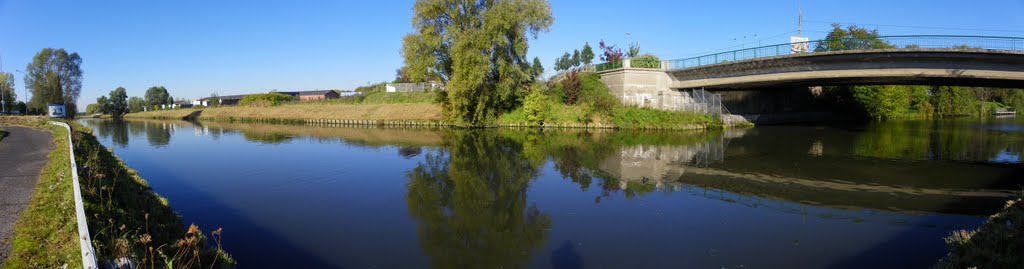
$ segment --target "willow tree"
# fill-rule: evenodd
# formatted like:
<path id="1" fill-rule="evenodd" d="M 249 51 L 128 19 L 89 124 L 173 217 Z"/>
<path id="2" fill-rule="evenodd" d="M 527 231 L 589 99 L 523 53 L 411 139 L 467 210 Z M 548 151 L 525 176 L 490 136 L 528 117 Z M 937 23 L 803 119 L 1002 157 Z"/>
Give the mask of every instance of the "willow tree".
<path id="1" fill-rule="evenodd" d="M 417 0 L 414 6 L 414 15 L 412 22 L 415 31 L 403 38 L 404 75 L 412 82 L 438 81 L 447 85 L 441 99 L 445 118 L 454 123 L 466 125 L 480 125 L 497 116 L 500 112 L 513 109 L 527 92 L 534 79 L 531 63 L 526 57 L 528 48 L 528 37 L 536 38 L 539 33 L 548 30 L 553 21 L 547 0 Z"/>
<path id="2" fill-rule="evenodd" d="M 69 53 L 63 49 L 45 48 L 34 56 L 32 62 L 26 66 L 25 85 L 33 93 L 28 106 L 37 111 L 45 111 L 47 104 L 65 104 L 68 117 L 72 117 L 77 113 L 76 102 L 81 90 L 82 81 L 81 58 L 77 53 Z"/>

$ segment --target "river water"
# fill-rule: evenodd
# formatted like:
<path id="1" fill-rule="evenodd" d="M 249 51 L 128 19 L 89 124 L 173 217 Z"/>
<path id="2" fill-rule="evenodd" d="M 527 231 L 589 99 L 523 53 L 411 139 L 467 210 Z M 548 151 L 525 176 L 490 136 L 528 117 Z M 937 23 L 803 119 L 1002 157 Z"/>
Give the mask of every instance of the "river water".
<path id="1" fill-rule="evenodd" d="M 686 132 L 650 132 L 594 130 L 456 130 L 310 126 L 170 121 L 125 121 L 83 120 L 103 143 L 135 170 L 189 222 L 209 231 L 223 226 L 224 246 L 243 268 L 820 268 L 928 268 L 947 253 L 942 238 L 955 229 L 974 229 L 1024 187 L 1024 121 L 1017 119 L 976 121 L 918 121 L 881 123 L 855 127 L 809 126 L 770 126 L 739 130 Z"/>

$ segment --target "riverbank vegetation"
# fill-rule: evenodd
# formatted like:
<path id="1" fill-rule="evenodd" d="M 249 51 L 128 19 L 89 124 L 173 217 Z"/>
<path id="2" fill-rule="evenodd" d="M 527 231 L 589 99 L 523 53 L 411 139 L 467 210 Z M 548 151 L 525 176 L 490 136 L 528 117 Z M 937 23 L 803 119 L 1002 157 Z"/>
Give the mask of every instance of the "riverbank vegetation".
<path id="1" fill-rule="evenodd" d="M 0 123 L 47 129 L 53 134 L 54 149 L 49 153 L 47 163 L 42 169 L 28 205 L 15 224 L 10 253 L 2 263 L 2 268 L 58 268 L 70 266 L 76 267 L 82 263 L 80 258 L 72 181 L 66 129 L 46 123 L 43 117 L 0 117 Z"/>
<path id="2" fill-rule="evenodd" d="M 840 86 L 823 88 L 822 97 L 838 113 L 851 118 L 865 118 L 875 120 L 970 117 L 988 117 L 1000 110 L 1019 110 L 1024 108 L 1024 90 L 1018 89 L 984 88 L 972 87 L 937 86 L 868 85 L 870 86 Z"/>
<path id="3" fill-rule="evenodd" d="M 71 123 L 77 162 L 80 166 L 80 182 L 93 244 L 100 262 L 113 261 L 123 258 L 129 259 L 140 268 L 210 268 L 233 267 L 234 260 L 220 248 L 221 228 L 210 232 L 212 243 L 196 225 L 185 226 L 181 218 L 170 206 L 167 200 L 151 190 L 147 182 L 99 143 L 89 129 L 76 123 Z"/>
<path id="4" fill-rule="evenodd" d="M 153 192 L 148 184 L 96 140 L 90 130 L 74 122 L 69 122 L 76 160 L 79 165 L 81 189 L 93 246 L 101 263 L 113 263 L 130 261 L 138 268 L 216 268 L 233 267 L 234 261 L 220 247 L 221 229 L 211 231 L 212 242 L 194 225 L 184 226 L 180 216 L 173 211 L 166 200 Z M 4 264 L 3 268 L 47 268 L 76 267 L 81 264 L 75 207 L 66 128 L 46 123 L 46 117 L 0 117 L 0 123 L 47 129 L 53 133 L 54 148 L 40 176 L 29 204 L 15 226 L 11 252 Z"/>
<path id="5" fill-rule="evenodd" d="M 1024 268 L 1024 241 L 1024 199 L 1015 199 L 1007 202 L 1002 211 L 990 217 L 980 228 L 971 231 L 963 230 L 956 231 L 944 239 L 951 250 L 949 255 L 938 264 L 936 268 Z"/>

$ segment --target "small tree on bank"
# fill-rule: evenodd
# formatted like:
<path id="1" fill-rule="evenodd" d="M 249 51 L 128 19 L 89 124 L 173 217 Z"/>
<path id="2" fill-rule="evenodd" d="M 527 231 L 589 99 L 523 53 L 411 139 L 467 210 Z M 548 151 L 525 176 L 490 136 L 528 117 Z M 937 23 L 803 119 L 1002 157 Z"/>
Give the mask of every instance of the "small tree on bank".
<path id="1" fill-rule="evenodd" d="M 120 118 L 127 113 L 128 109 L 128 104 L 126 91 L 123 87 L 119 87 L 109 93 L 109 114 L 114 118 Z"/>

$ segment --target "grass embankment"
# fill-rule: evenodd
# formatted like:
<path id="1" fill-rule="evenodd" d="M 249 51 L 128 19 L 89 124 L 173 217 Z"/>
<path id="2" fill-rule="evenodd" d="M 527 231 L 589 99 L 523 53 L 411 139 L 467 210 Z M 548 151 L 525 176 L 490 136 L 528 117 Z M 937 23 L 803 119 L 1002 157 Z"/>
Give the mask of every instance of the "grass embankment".
<path id="1" fill-rule="evenodd" d="M 91 235 L 100 261 L 109 261 L 122 257 L 130 257 L 139 264 L 139 268 L 182 267 L 232 267 L 234 262 L 220 247 L 220 228 L 211 233 L 216 245 L 209 246 L 206 238 L 196 225 L 185 227 L 180 216 L 173 211 L 167 200 L 151 190 L 147 182 L 97 141 L 91 130 L 72 121 L 73 137 L 77 162 L 81 167 L 80 183 Z"/>
<path id="2" fill-rule="evenodd" d="M 440 105 L 434 103 L 436 97 L 434 92 L 407 92 L 395 93 L 375 92 L 364 95 L 312 102 L 292 102 L 274 106 L 230 106 L 156 111 L 126 114 L 125 118 L 160 119 L 182 119 L 200 110 L 199 120 L 222 121 L 297 122 L 309 121 L 358 121 L 355 123 L 419 122 L 440 123 L 443 119 Z M 542 120 L 532 120 L 527 104 L 502 115 L 488 127 L 507 126 L 537 126 L 641 129 L 700 129 L 721 126 L 715 120 L 703 115 L 621 106 L 595 74 L 583 74 L 579 92 L 574 95 L 574 104 L 566 104 L 564 90 L 558 87 L 544 91 Z"/>
<path id="3" fill-rule="evenodd" d="M 950 251 L 949 255 L 938 264 L 936 268 L 1024 268 L 1024 199 L 1015 199 L 1007 202 L 1003 210 L 990 217 L 988 221 L 975 231 L 958 230 L 945 239 Z"/>
<path id="4" fill-rule="evenodd" d="M 195 225 L 185 228 L 181 219 L 170 207 L 167 200 L 155 194 L 139 176 L 99 143 L 88 129 L 71 121 L 76 160 L 80 167 L 80 184 L 92 242 L 101 263 L 124 257 L 132 259 L 141 268 L 231 267 L 235 263 L 226 253 L 219 249 L 220 229 L 211 233 L 218 247 L 207 247 L 206 237 Z M 53 133 L 54 149 L 49 155 L 49 161 L 44 167 L 29 204 L 15 226 L 11 252 L 3 268 L 60 268 L 66 266 L 77 269 L 80 264 L 77 222 L 74 209 L 73 186 L 68 149 L 67 132 L 63 127 L 47 124 L 44 117 L 0 117 L 0 123 L 14 124 L 47 129 Z"/>
<path id="5" fill-rule="evenodd" d="M 0 129 L 0 141 L 2 141 L 4 137 L 8 136 L 7 135 L 7 132 L 1 128 Z"/>
<path id="6" fill-rule="evenodd" d="M 47 124 L 43 117 L 0 117 L 0 123 L 19 125 L 47 129 L 53 133 L 54 149 L 48 156 L 49 160 L 43 168 L 28 205 L 15 224 L 11 250 L 7 259 L 3 263 L 3 268 L 60 268 L 64 266 L 79 268 L 82 263 L 79 254 L 79 245 L 74 205 L 73 186 L 68 149 L 67 132 L 63 127 Z"/>

